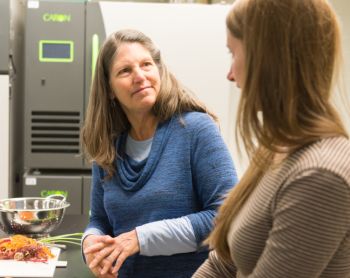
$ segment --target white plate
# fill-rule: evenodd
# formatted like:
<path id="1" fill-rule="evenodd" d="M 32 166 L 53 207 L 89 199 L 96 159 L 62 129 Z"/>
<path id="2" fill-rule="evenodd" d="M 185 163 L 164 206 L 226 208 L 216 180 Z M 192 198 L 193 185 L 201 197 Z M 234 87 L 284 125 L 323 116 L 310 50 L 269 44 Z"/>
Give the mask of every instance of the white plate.
<path id="1" fill-rule="evenodd" d="M 34 278 L 43 277 L 53 277 L 55 271 L 56 265 L 56 261 L 58 260 L 60 249 L 56 247 L 50 248 L 52 253 L 56 257 L 49 259 L 47 263 L 39 262 L 28 262 L 24 261 L 6 260 L 0 260 L 0 277 L 36 277 Z"/>

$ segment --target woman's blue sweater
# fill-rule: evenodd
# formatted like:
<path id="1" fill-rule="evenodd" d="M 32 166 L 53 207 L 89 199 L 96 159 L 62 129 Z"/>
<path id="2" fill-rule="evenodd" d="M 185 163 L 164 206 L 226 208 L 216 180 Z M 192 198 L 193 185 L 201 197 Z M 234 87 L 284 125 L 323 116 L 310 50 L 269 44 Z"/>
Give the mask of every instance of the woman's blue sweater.
<path id="1" fill-rule="evenodd" d="M 150 222 L 187 216 L 191 223 L 199 246 L 206 237 L 212 228 L 213 219 L 217 209 L 228 190 L 238 181 L 231 157 L 217 127 L 207 114 L 196 112 L 184 113 L 181 117 L 175 116 L 169 120 L 158 125 L 148 158 L 140 162 L 134 161 L 125 154 L 125 146 L 126 134 L 122 135 L 117 142 L 118 157 L 116 161 L 117 170 L 112 179 L 104 180 L 106 173 L 94 163 L 93 168 L 93 185 L 91 199 L 91 213 L 90 222 L 87 229 L 99 231 L 103 234 L 114 236 L 132 230 L 136 227 Z M 199 266 L 207 258 L 207 250 L 199 247 L 198 252 L 176 254 L 169 256 L 156 256 L 148 257 L 137 254 L 127 259 L 119 272 L 118 278 L 158 278 L 164 277 L 175 278 L 190 277 Z"/>

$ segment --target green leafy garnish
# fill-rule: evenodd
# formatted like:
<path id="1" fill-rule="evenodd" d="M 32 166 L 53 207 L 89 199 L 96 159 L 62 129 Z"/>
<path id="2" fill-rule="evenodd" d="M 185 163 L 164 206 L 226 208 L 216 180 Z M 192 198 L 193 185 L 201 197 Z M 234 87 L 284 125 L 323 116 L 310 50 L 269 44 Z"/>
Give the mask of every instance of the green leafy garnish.
<path id="1" fill-rule="evenodd" d="M 66 234 L 62 235 L 54 236 L 49 237 L 38 240 L 44 244 L 58 244 L 63 243 L 81 246 L 81 241 L 83 233 L 74 233 L 70 234 Z"/>

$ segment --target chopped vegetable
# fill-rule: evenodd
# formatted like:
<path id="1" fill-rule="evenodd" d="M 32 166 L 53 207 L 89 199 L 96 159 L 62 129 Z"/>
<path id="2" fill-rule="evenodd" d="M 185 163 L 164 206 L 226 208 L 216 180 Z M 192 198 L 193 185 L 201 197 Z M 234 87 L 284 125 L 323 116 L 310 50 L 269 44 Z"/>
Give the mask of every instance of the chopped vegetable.
<path id="1" fill-rule="evenodd" d="M 21 220 L 28 221 L 35 219 L 34 212 L 30 211 L 20 211 L 18 212 L 19 216 L 19 217 Z"/>
<path id="2" fill-rule="evenodd" d="M 42 243 L 34 239 L 27 237 L 23 235 L 15 235 L 8 238 L 2 239 L 0 241 L 0 259 L 12 259 L 22 261 L 47 262 L 49 258 L 53 258 L 55 256 L 51 252 L 49 248 Z"/>

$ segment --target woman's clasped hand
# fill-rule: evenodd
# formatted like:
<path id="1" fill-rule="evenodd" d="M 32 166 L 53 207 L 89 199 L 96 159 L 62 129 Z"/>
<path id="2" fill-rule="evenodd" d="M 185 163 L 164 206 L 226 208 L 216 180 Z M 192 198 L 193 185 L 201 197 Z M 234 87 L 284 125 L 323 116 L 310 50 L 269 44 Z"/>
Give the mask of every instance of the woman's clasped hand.
<path id="1" fill-rule="evenodd" d="M 139 252 L 139 245 L 137 235 L 135 230 L 124 233 L 114 238 L 108 235 L 98 236 L 100 235 L 91 235 L 85 240 L 85 244 L 84 253 L 89 267 L 95 275 L 97 277 L 105 277 L 107 278 L 116 276 L 125 259 Z"/>

